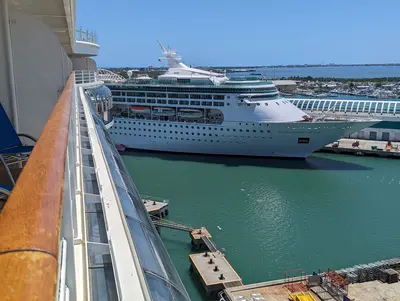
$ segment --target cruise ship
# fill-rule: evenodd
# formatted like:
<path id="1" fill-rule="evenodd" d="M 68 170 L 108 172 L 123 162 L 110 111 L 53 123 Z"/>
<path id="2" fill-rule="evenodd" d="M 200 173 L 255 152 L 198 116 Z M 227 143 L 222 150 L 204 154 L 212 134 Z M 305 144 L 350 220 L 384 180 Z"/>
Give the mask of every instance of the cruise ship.
<path id="1" fill-rule="evenodd" d="M 175 50 L 160 45 L 163 55 L 162 59 L 168 62 L 169 68 L 166 73 L 155 79 L 144 76 L 129 79 L 125 82 L 108 84 L 113 96 L 114 104 L 112 111 L 115 124 L 110 128 L 109 133 L 115 144 L 128 148 L 159 151 L 209 154 L 299 158 L 304 158 L 313 152 L 338 139 L 352 134 L 379 121 L 370 119 L 352 119 L 330 120 L 322 118 L 314 119 L 285 99 L 280 97 L 277 89 L 272 82 L 258 78 L 229 78 L 224 74 L 189 67 L 183 63 Z"/>

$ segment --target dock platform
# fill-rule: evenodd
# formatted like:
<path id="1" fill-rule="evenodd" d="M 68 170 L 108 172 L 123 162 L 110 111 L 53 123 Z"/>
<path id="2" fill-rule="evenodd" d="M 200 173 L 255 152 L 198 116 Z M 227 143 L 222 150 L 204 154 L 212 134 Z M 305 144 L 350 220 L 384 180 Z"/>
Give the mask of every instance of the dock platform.
<path id="1" fill-rule="evenodd" d="M 198 253 L 189 255 L 190 265 L 190 270 L 194 272 L 199 275 L 202 284 L 208 296 L 210 296 L 214 293 L 217 293 L 227 287 L 239 286 L 243 285 L 242 280 L 233 268 L 226 259 L 224 255 L 221 252 L 217 251 L 215 252 L 210 252 Z"/>
<path id="2" fill-rule="evenodd" d="M 203 228 L 193 230 L 190 234 L 191 241 L 193 249 L 197 250 L 201 250 L 208 249 L 208 251 L 215 252 L 217 251 L 217 249 L 213 242 L 211 240 L 212 236 L 211 235 L 206 228 L 202 227 Z"/>
<path id="3" fill-rule="evenodd" d="M 145 206 L 147 211 L 150 215 L 162 218 L 166 217 L 168 214 L 168 202 L 164 201 L 155 201 L 147 199 L 143 199 L 143 202 Z"/>
<path id="4" fill-rule="evenodd" d="M 385 141 L 362 140 L 358 139 L 339 139 L 339 146 L 334 146 L 334 143 L 328 144 L 323 148 L 318 151 L 321 152 L 325 152 L 341 154 L 346 154 L 360 156 L 368 156 L 389 158 L 393 158 L 400 159 L 400 154 L 399 145 L 400 143 L 392 142 L 392 149 L 386 151 L 386 146 L 387 142 Z M 354 147 L 351 145 L 357 141 L 359 141 L 359 147 Z"/>

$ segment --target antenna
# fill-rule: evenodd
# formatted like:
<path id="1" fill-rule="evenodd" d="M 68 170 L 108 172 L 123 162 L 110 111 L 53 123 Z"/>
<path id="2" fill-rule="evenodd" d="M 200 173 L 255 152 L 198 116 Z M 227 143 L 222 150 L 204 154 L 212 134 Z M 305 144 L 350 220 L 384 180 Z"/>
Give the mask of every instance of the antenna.
<path id="1" fill-rule="evenodd" d="M 163 45 L 162 45 L 160 41 L 157 41 L 163 53 L 166 52 L 167 52 L 167 51 Z"/>

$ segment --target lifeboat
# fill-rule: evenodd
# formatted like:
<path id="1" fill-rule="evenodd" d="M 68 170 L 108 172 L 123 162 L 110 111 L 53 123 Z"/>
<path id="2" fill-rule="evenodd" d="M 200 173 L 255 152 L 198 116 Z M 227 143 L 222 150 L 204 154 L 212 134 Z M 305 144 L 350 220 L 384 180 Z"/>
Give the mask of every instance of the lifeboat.
<path id="1" fill-rule="evenodd" d="M 132 106 L 130 110 L 132 111 L 130 112 L 137 113 L 141 113 L 145 114 L 150 113 L 150 108 L 145 106 Z"/>
<path id="2" fill-rule="evenodd" d="M 199 118 L 203 117 L 203 112 L 201 110 L 195 109 L 180 109 L 178 113 L 179 117 L 184 118 Z"/>
<path id="3" fill-rule="evenodd" d="M 175 110 L 174 108 L 162 107 L 154 107 L 152 111 L 153 116 L 169 116 L 167 117 L 175 116 Z"/>

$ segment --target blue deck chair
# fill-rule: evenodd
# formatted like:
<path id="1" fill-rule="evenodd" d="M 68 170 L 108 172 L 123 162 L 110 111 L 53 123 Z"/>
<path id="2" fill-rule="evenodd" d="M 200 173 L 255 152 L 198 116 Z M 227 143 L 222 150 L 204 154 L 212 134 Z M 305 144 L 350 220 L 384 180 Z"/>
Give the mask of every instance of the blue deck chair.
<path id="1" fill-rule="evenodd" d="M 33 146 L 28 146 L 24 145 L 19 137 L 25 137 L 35 142 L 37 141 L 32 136 L 24 134 L 17 134 L 3 107 L 0 102 L 0 164 L 4 165 L 4 169 L 12 185 L 6 185 L 0 182 L 0 210 L 1 210 L 12 189 L 15 184 L 15 180 L 10 170 L 10 166 L 23 164 L 27 159 L 33 148 Z"/>

